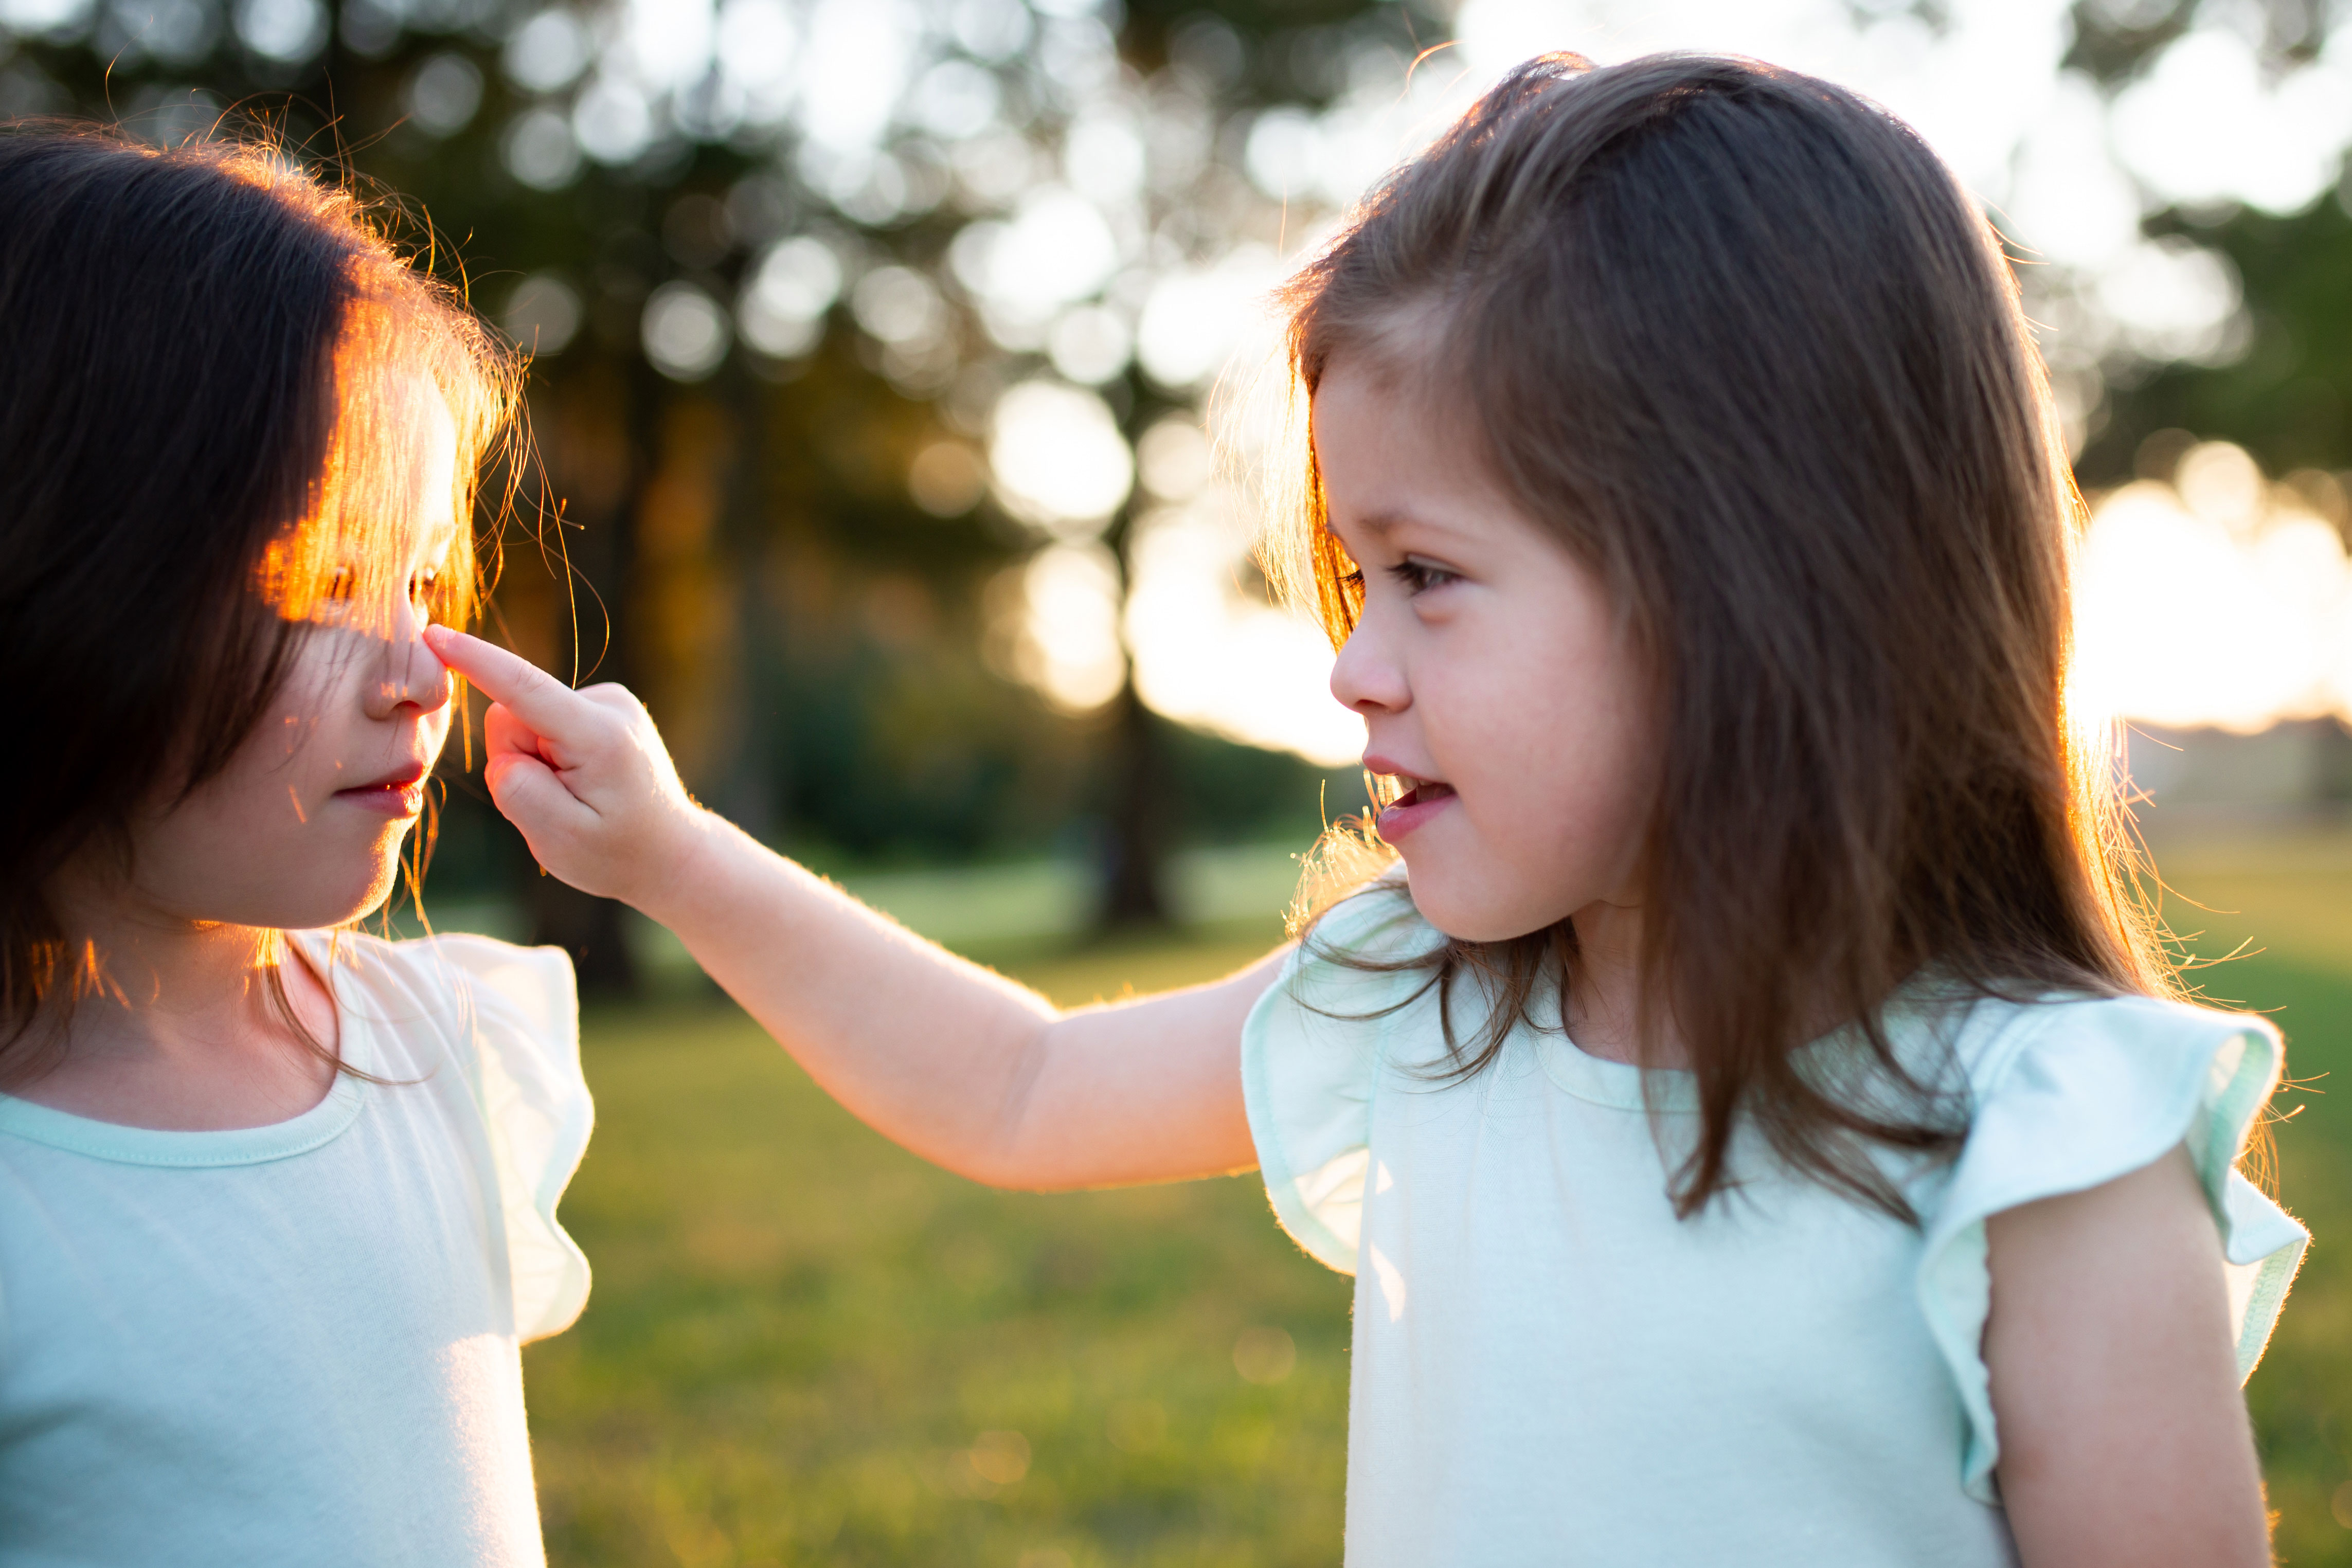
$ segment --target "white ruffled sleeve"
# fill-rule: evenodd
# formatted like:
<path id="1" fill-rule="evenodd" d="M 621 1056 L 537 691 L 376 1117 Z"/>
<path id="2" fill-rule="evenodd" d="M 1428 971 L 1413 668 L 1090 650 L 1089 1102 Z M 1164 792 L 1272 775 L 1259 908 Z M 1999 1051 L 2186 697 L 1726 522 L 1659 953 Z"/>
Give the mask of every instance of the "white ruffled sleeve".
<path id="1" fill-rule="evenodd" d="M 1368 1169 L 1370 1102 L 1396 1006 L 1425 980 L 1425 974 L 1369 971 L 1350 967 L 1332 956 L 1344 953 L 1380 961 L 1414 956 L 1436 940 L 1399 883 L 1385 883 L 1345 901 L 1327 914 L 1252 1009 L 1242 1030 L 1242 1071 L 1246 1110 L 1263 1177 L 1276 1216 L 1285 1229 L 1316 1260 L 1342 1273 L 1354 1273 Z"/>
<path id="2" fill-rule="evenodd" d="M 1981 1343 L 1990 1301 L 1985 1219 L 2036 1199 L 2088 1189 L 2144 1167 L 2185 1144 L 2201 1179 L 2221 1235 L 2241 1379 L 2257 1364 L 2309 1239 L 2307 1231 L 2235 1169 L 2250 1130 L 2278 1082 L 2283 1056 L 2277 1030 L 2260 1018 L 2134 997 L 2012 1007 L 1985 1003 L 1960 1041 L 1974 1101 L 1970 1130 L 1940 1200 L 1926 1215 L 1926 1243 L 1917 1285 L 1922 1311 L 1958 1388 L 1969 1427 L 1962 1479 L 1971 1497 L 1997 1502 L 1993 1476 L 2000 1451 Z M 1993 1031 L 1970 1043 L 1990 1014 Z"/>
<path id="3" fill-rule="evenodd" d="M 591 1272 L 585 1256 L 556 1220 L 556 1206 L 582 1157 L 593 1127 L 593 1102 L 581 1068 L 575 978 L 569 955 L 555 947 L 527 948 L 475 936 L 446 936 L 434 939 L 440 956 L 463 977 L 478 1098 L 493 1154 L 508 1243 L 517 1333 L 525 1343 L 570 1327 L 585 1305 Z"/>

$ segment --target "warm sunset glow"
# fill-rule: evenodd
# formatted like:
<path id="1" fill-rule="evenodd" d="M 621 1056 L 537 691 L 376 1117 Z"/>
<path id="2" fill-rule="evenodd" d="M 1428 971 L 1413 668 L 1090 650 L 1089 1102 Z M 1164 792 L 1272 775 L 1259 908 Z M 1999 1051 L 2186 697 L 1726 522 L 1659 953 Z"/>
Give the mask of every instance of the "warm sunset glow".
<path id="1" fill-rule="evenodd" d="M 1364 724 L 1328 692 L 1333 653 L 1325 634 L 1305 615 L 1272 602 L 1244 586 L 1253 580 L 1246 520 L 1222 489 L 1213 489 L 1192 504 L 1150 514 L 1133 549 L 1138 578 L 1127 612 L 1126 632 L 1135 659 L 1138 691 L 1160 713 L 1252 744 L 1291 749 L 1324 765 L 1340 765 L 1360 757 L 1365 744 Z"/>
<path id="2" fill-rule="evenodd" d="M 2315 494 L 2334 483 L 2324 476 L 2302 476 L 2300 485 L 2273 484 L 2234 445 L 2210 442 L 2187 453 L 2171 485 L 2143 480 L 2098 499 L 2078 559 L 2076 663 L 2072 684 L 2073 702 L 2087 718 L 2119 717 L 2179 727 L 2209 726 L 2248 734 L 2284 719 L 2352 713 L 2352 581 L 2341 536 L 2315 508 Z"/>

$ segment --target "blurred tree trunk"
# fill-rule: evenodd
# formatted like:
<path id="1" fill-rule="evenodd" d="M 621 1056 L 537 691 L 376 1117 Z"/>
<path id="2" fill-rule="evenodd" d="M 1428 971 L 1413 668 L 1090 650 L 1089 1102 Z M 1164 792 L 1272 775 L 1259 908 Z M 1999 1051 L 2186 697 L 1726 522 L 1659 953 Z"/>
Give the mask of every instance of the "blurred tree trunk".
<path id="1" fill-rule="evenodd" d="M 561 946 L 572 957 L 582 995 L 611 998 L 635 996 L 640 980 L 624 925 L 625 908 L 616 902 L 585 894 L 542 872 L 535 881 L 530 904 L 532 945 Z"/>
<path id="2" fill-rule="evenodd" d="M 1111 786 L 1098 926 L 1107 929 L 1164 925 L 1171 918 L 1162 884 L 1168 851 L 1163 808 L 1164 764 L 1156 743 L 1152 716 L 1136 692 L 1130 665 L 1129 676 L 1114 703 L 1110 778 Z"/>

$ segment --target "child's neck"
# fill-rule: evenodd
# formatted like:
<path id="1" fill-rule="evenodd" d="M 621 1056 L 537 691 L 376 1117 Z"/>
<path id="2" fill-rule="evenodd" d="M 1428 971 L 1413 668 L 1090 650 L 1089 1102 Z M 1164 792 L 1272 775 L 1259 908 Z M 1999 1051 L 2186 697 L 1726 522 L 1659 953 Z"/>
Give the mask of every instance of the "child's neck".
<path id="1" fill-rule="evenodd" d="M 65 883 L 54 894 L 71 967 L 96 977 L 69 1005 L 53 1002 L 31 1032 L 49 1043 L 53 1067 L 6 1087 L 8 1092 L 63 1112 L 121 1124 L 169 1130 L 212 1130 L 262 1125 L 289 1119 L 317 1104 L 331 1085 L 335 1068 L 307 1047 L 271 994 L 274 968 L 296 1019 L 314 1040 L 331 1048 L 337 1041 L 332 998 L 307 963 L 271 930 L 172 917 L 127 894 L 105 894 Z"/>
<path id="2" fill-rule="evenodd" d="M 1566 1022 L 1570 1040 L 1585 1054 L 1614 1061 L 1669 1069 L 1687 1069 L 1689 1057 L 1668 1009 L 1655 1008 L 1657 1030 L 1645 1056 L 1640 1036 L 1642 918 L 1638 905 L 1598 901 L 1573 915 L 1578 954 L 1577 973 Z"/>

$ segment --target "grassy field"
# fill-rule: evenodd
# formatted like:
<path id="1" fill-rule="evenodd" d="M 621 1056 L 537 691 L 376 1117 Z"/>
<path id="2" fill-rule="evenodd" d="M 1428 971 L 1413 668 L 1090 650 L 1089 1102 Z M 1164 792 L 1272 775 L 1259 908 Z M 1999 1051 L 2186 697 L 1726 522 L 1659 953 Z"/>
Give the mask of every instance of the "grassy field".
<path id="1" fill-rule="evenodd" d="M 2168 924 L 2207 966 L 2189 973 L 2210 999 L 2268 1011 L 2288 1037 L 2288 1075 L 2297 1085 L 2277 1100 L 2278 1193 L 2315 1238 L 2263 1363 L 2247 1387 L 2263 1455 L 2280 1559 L 2298 1568 L 2352 1566 L 2352 1256 L 2346 1244 L 2352 1237 L 2352 834 L 2312 833 L 2214 840 L 2159 854 L 2167 880 L 2179 894 L 2166 905 Z"/>
<path id="2" fill-rule="evenodd" d="M 1336 1562 L 1342 1492 L 1349 1282 L 1307 1261 L 1276 1228 L 1253 1178 L 1055 1197 L 994 1193 L 933 1170 L 841 1113 L 733 1010 L 705 1004 L 593 1019 L 586 1046 L 601 1125 L 562 1213 L 596 1266 L 595 1297 L 577 1328 L 527 1353 L 527 1375 L 551 1556 L 558 1564 L 936 1564 L 1078 1568 L 1097 1564 L 1307 1564 Z M 1062 1000 L 1160 988 L 1238 966 L 1271 944 L 1260 932 L 1007 967 Z"/>
<path id="3" fill-rule="evenodd" d="M 684 1001 L 591 1016 L 585 1046 L 601 1126 L 562 1213 L 596 1266 L 595 1296 L 578 1327 L 525 1354 L 550 1555 L 557 1565 L 936 1564 L 988 1568 L 1336 1563 L 1341 1528 L 1349 1282 L 1306 1260 L 1275 1227 L 1254 1178 L 1060 1197 L 993 1194 L 920 1165 L 839 1113 L 730 1008 Z M 2352 1095 L 2328 1096 L 2331 1071 L 2352 1068 L 2352 836 L 2272 837 L 2168 851 L 2172 923 L 2208 957 L 2252 942 L 2264 950 L 2197 973 L 2210 996 L 2278 1011 L 2302 1091 L 2278 1139 L 2283 1194 L 2321 1237 L 2251 1390 L 2287 1563 L 2352 1566 L 2352 1270 L 2328 1243 L 2352 1228 Z M 1224 971 L 1270 943 L 1272 923 L 1150 946 L 1003 965 L 1064 1001 L 1153 988 Z"/>

